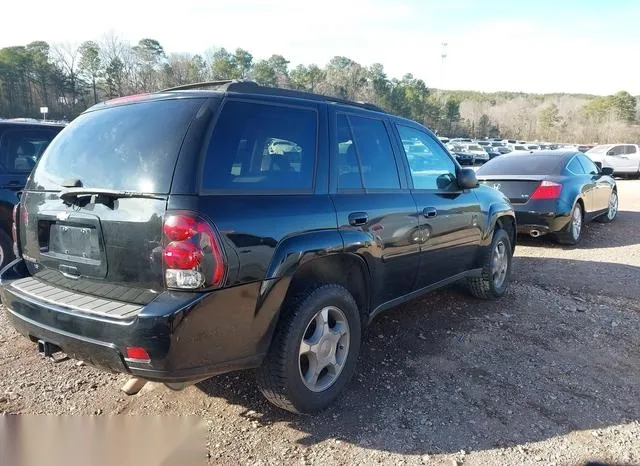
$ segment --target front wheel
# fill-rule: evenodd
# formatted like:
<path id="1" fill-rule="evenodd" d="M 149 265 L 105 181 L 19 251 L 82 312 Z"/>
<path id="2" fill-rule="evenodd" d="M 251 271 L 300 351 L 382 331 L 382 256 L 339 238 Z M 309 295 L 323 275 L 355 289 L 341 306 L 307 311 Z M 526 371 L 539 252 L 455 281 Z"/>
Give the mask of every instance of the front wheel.
<path id="1" fill-rule="evenodd" d="M 470 293 L 477 298 L 489 300 L 497 299 L 503 296 L 506 292 L 510 277 L 513 251 L 509 236 L 505 230 L 497 229 L 494 234 L 491 245 L 486 254 L 481 276 L 468 278 L 467 283 Z"/>
<path id="2" fill-rule="evenodd" d="M 263 395 L 276 406 L 295 413 L 313 413 L 326 408 L 343 390 L 353 375 L 361 343 L 361 319 L 356 302 L 348 290 L 338 284 L 327 284 L 310 289 L 285 303 L 270 349 L 257 374 L 258 386 Z"/>
<path id="3" fill-rule="evenodd" d="M 602 223 L 610 223 L 614 221 L 617 215 L 618 211 L 618 196 L 616 191 L 612 191 L 609 201 L 608 205 L 608 209 L 606 213 L 600 216 L 597 220 Z"/>

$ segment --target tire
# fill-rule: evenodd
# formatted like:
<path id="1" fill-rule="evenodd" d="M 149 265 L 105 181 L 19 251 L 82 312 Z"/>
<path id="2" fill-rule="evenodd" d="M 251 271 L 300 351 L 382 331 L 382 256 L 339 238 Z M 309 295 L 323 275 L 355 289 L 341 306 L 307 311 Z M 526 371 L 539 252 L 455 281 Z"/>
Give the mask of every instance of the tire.
<path id="1" fill-rule="evenodd" d="M 258 387 L 267 400 L 278 407 L 297 414 L 311 414 L 324 409 L 339 396 L 350 380 L 354 372 L 361 344 L 362 332 L 361 317 L 353 296 L 342 286 L 335 284 L 325 284 L 311 288 L 285 303 L 268 353 L 257 372 Z M 328 364 L 321 370 L 312 371 L 312 358 L 323 359 L 314 366 L 318 367 Z M 346 334 L 336 337 L 346 328 Z M 329 362 L 333 351 L 333 365 Z M 313 373 L 319 374 L 314 381 Z M 319 322 L 328 322 L 320 327 Z M 306 382 L 303 373 L 307 376 Z"/>
<path id="2" fill-rule="evenodd" d="M 560 244 L 571 245 L 576 245 L 581 241 L 584 222 L 584 214 L 583 209 L 580 203 L 576 203 L 573 210 L 572 209 L 571 219 L 564 229 L 556 235 L 556 239 Z M 579 227 L 574 225 L 579 222 Z"/>
<path id="3" fill-rule="evenodd" d="M 467 286 L 470 293 L 477 298 L 487 300 L 494 300 L 503 296 L 506 292 L 508 287 L 511 271 L 513 250 L 509 236 L 505 230 L 501 229 L 497 229 L 494 234 L 491 244 L 485 255 L 481 277 L 471 277 L 467 279 Z M 496 257 L 500 250 L 502 259 Z"/>
<path id="4" fill-rule="evenodd" d="M 601 223 L 610 223 L 614 221 L 617 216 L 618 210 L 618 203 L 619 201 L 617 191 L 613 190 L 610 197 L 609 202 L 609 206 L 607 212 L 597 218 L 597 221 Z"/>
<path id="5" fill-rule="evenodd" d="M 13 242 L 9 236 L 4 230 L 0 230 L 0 269 L 4 268 L 8 264 L 13 261 L 15 257 L 13 253 Z"/>

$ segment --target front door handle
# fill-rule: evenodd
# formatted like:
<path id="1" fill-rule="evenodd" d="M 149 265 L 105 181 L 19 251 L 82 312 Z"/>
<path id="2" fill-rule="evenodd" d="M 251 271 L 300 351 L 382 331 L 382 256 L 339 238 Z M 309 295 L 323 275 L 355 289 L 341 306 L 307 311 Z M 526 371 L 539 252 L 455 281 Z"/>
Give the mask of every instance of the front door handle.
<path id="1" fill-rule="evenodd" d="M 348 218 L 350 226 L 362 226 L 366 224 L 368 220 L 368 214 L 365 212 L 355 212 L 350 214 L 349 214 Z"/>
<path id="2" fill-rule="evenodd" d="M 432 207 L 427 207 L 423 209 L 423 215 L 428 218 L 432 218 L 437 216 L 437 212 L 436 208 Z"/>

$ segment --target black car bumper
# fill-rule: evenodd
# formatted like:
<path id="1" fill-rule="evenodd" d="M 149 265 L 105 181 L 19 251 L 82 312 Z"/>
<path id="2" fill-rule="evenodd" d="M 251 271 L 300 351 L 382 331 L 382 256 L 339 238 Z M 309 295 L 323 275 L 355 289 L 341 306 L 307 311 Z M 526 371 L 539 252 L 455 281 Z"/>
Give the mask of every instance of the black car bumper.
<path id="1" fill-rule="evenodd" d="M 58 347 L 69 356 L 111 371 L 128 373 L 150 380 L 164 382 L 178 382 L 198 380 L 229 371 L 258 366 L 269 346 L 278 306 L 263 307 L 258 313 L 255 306 L 262 288 L 259 283 L 205 293 L 163 292 L 132 319 L 111 319 L 104 316 L 84 314 L 21 292 L 11 284 L 25 275 L 26 269 L 20 259 L 5 268 L 0 275 L 1 297 L 10 321 L 19 332 L 34 341 L 41 341 L 52 347 Z M 149 355 L 149 363 L 125 358 L 127 347 L 143 347 Z"/>
<path id="2" fill-rule="evenodd" d="M 543 235 L 549 233 L 559 232 L 566 228 L 571 219 L 571 213 L 544 212 L 517 210 L 515 211 L 518 234 L 532 234 L 535 236 Z"/>

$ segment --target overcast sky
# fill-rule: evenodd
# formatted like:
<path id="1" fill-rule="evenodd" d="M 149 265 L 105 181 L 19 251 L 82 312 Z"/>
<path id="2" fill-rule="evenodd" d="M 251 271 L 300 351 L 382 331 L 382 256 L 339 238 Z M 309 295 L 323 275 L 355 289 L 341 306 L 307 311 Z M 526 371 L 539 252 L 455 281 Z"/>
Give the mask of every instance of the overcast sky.
<path id="1" fill-rule="evenodd" d="M 99 40 L 106 32 L 112 32 L 132 43 L 146 37 L 157 39 L 168 52 L 202 53 L 211 47 L 246 48 L 258 59 L 277 53 L 283 55 L 295 65 L 300 63 L 325 65 L 334 55 L 346 56 L 364 65 L 380 62 L 392 78 L 411 73 L 425 81 L 428 86 L 486 91 L 565 92 L 608 94 L 623 90 L 640 95 L 640 0 L 483 0 L 324 0 L 316 1 L 296 0 L 171 1 L 113 0 L 93 2 L 70 0 L 5 1 L 1 8 L 3 20 L 0 30 L 0 47 L 25 44 L 35 40 L 76 44 L 88 39 Z M 440 56 L 443 42 L 448 43 L 444 67 Z"/>

